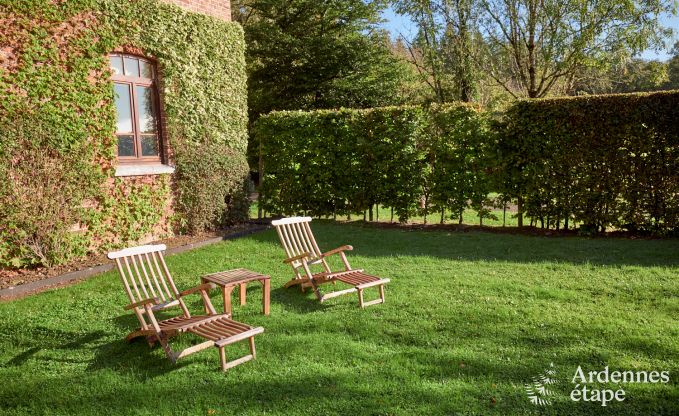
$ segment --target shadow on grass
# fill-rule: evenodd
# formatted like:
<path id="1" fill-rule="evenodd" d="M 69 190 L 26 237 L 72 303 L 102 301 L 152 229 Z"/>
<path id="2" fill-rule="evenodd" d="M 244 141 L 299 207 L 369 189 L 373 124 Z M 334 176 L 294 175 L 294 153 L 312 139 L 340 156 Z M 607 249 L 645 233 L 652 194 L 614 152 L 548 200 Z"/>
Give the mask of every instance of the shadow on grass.
<path id="1" fill-rule="evenodd" d="M 159 354 L 155 352 L 159 347 L 149 348 L 148 344 L 141 338 L 129 343 L 122 338 L 111 341 L 111 334 L 100 330 L 87 333 L 62 331 L 57 329 L 42 327 L 32 328 L 24 328 L 23 335 L 32 346 L 7 361 L 4 366 L 9 367 L 21 367 L 31 360 L 56 363 L 87 364 L 87 370 L 96 370 L 106 368 L 127 372 L 131 369 L 144 369 L 144 374 L 140 376 L 140 380 L 160 375 L 183 365 L 174 365 L 166 359 L 163 353 Z M 127 317 L 122 316 L 115 319 L 127 323 Z"/>
<path id="2" fill-rule="evenodd" d="M 23 352 L 10 359 L 5 365 L 8 366 L 21 366 L 31 359 L 43 359 L 38 357 L 41 352 L 49 350 L 61 350 L 68 351 L 91 348 L 101 339 L 107 335 L 102 331 L 98 331 L 83 334 L 79 333 L 71 333 L 43 327 L 24 328 L 24 336 L 28 337 L 35 346 L 29 348 Z M 81 362 L 77 360 L 68 360 L 71 362 Z"/>
<path id="3" fill-rule="evenodd" d="M 350 244 L 355 248 L 350 254 L 370 257 L 423 256 L 468 261 L 497 261 L 523 263 L 553 262 L 615 266 L 635 265 L 640 266 L 679 266 L 679 239 L 638 240 L 617 238 L 554 237 L 496 234 L 478 232 L 428 231 L 377 228 L 358 224 L 342 224 L 327 220 L 313 220 L 312 227 L 322 252 L 346 244 Z M 246 237 L 255 241 L 279 244 L 274 231 L 270 231 Z"/>

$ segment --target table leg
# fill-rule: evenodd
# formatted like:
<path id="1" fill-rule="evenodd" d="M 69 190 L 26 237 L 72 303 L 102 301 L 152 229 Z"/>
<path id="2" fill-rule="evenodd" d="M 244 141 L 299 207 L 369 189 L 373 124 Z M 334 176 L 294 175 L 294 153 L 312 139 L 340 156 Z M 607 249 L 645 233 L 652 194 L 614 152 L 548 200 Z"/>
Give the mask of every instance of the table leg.
<path id="1" fill-rule="evenodd" d="M 263 280 L 263 308 L 265 316 L 270 314 L 270 279 L 268 278 Z"/>
<path id="2" fill-rule="evenodd" d="M 246 283 L 241 283 L 240 286 L 240 305 L 242 306 L 246 304 Z"/>
<path id="3" fill-rule="evenodd" d="M 231 294 L 234 288 L 233 286 L 228 287 L 224 286 L 226 287 L 223 287 L 223 293 L 224 313 L 232 316 Z"/>

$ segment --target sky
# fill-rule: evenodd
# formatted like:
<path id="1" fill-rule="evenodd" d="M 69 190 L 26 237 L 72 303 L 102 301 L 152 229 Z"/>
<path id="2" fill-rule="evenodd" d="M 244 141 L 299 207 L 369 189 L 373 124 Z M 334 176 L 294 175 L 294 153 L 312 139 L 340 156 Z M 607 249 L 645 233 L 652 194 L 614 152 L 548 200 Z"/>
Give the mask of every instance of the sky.
<path id="1" fill-rule="evenodd" d="M 416 28 L 413 22 L 406 16 L 398 15 L 391 7 L 382 14 L 385 21 L 382 25 L 390 32 L 394 38 L 402 35 L 410 40 L 416 33 Z M 679 39 L 679 16 L 666 16 L 660 19 L 665 26 L 673 28 L 675 32 L 673 41 L 668 42 L 666 50 L 654 51 L 656 50 L 646 50 L 641 55 L 642 58 L 648 60 L 666 60 L 671 57 L 669 53 L 675 41 Z"/>

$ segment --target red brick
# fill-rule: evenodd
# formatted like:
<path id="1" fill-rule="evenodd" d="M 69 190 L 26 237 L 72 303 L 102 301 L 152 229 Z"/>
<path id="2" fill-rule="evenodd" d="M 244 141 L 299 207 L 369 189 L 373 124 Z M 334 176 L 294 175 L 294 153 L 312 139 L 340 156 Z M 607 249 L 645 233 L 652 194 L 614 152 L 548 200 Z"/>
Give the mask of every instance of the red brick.
<path id="1" fill-rule="evenodd" d="M 208 15 L 227 21 L 231 21 L 231 15 L 230 0 L 215 0 L 211 1 L 207 0 L 162 0 L 166 2 L 177 5 L 187 10 Z"/>

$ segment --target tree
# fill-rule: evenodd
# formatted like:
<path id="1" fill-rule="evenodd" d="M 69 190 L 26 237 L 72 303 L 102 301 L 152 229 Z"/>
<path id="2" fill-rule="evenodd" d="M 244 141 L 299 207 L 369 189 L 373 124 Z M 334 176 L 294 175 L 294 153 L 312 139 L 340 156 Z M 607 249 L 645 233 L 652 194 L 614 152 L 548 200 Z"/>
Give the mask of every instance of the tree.
<path id="1" fill-rule="evenodd" d="M 634 59 L 623 67 L 620 76 L 614 82 L 616 86 L 614 92 L 618 92 L 622 93 L 629 92 L 655 91 L 660 90 L 666 87 L 669 81 L 668 74 L 668 65 L 667 63 L 654 60 L 650 61 L 646 61 L 641 59 Z"/>
<path id="2" fill-rule="evenodd" d="M 345 0 L 238 0 L 233 2 L 234 18 L 243 25 L 247 44 L 247 55 L 250 119 L 273 110 L 310 109 L 341 107 L 368 107 L 399 104 L 403 101 L 401 83 L 411 72 L 408 66 L 391 54 L 388 36 L 377 28 L 383 6 L 382 1 Z"/>
<path id="3" fill-rule="evenodd" d="M 667 87 L 671 89 L 679 89 L 679 42 L 674 44 L 672 52 L 673 57 L 669 60 L 668 65 L 668 79 Z"/>
<path id="4" fill-rule="evenodd" d="M 487 44 L 485 57 L 480 64 L 493 79 L 515 97 L 537 98 L 546 96 L 559 82 L 567 83 L 582 68 L 630 57 L 649 46 L 659 46 L 672 31 L 661 26 L 658 18 L 660 14 L 673 12 L 674 4 L 673 0 L 640 0 L 625 2 L 613 0 L 594 0 L 586 2 L 578 0 L 480 0 L 480 29 Z"/>
<path id="5" fill-rule="evenodd" d="M 410 60 L 417 68 L 423 80 L 429 87 L 433 95 L 433 101 L 442 103 L 454 100 L 472 101 L 477 93 L 477 81 L 471 56 L 473 48 L 473 0 L 396 0 L 394 4 L 398 13 L 407 15 L 417 24 L 418 32 L 413 41 L 407 41 L 410 54 Z"/>
<path id="6" fill-rule="evenodd" d="M 640 58 L 634 58 L 623 63 L 606 68 L 584 68 L 573 77 L 573 82 L 564 90 L 570 95 L 618 93 L 641 92 L 664 90 L 672 88 L 672 83 L 669 77 L 671 62 L 663 62 L 655 60 L 648 61 Z"/>

